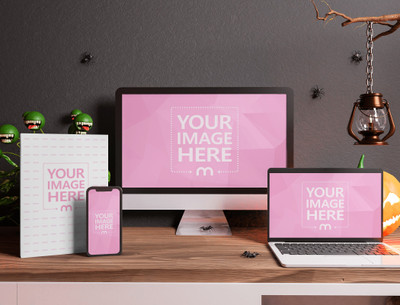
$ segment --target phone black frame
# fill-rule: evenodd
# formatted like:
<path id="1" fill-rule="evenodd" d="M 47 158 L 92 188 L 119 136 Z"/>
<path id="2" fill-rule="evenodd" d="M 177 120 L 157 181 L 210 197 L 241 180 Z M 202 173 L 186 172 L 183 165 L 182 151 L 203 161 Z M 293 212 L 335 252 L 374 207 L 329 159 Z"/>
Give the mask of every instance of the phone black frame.
<path id="1" fill-rule="evenodd" d="M 268 222 L 267 226 L 268 238 L 268 242 L 383 242 L 383 228 L 382 224 L 383 216 L 383 170 L 381 169 L 350 168 L 293 168 L 289 169 L 281 168 L 270 168 L 268 171 L 268 188 L 269 190 L 270 174 L 273 173 L 283 173 L 287 174 L 296 173 L 380 173 L 381 177 L 381 201 L 380 205 L 381 209 L 381 225 L 380 227 L 381 231 L 380 238 L 283 238 L 271 238 L 269 229 L 270 223 L 270 196 L 268 196 L 267 204 L 268 214 Z"/>
<path id="2" fill-rule="evenodd" d="M 117 186 L 91 186 L 93 187 L 89 187 L 86 191 L 86 221 L 87 219 L 86 228 L 87 248 L 86 252 L 87 256 L 103 256 L 120 255 L 122 252 L 122 198 L 122 194 L 123 192 L 121 187 Z M 120 241 L 120 248 L 118 253 L 106 254 L 90 254 L 89 251 L 89 191 L 92 190 L 96 190 L 96 192 L 109 192 L 115 189 L 119 190 L 120 196 L 119 204 L 120 208 Z"/>
<path id="3" fill-rule="evenodd" d="M 267 194 L 267 187 L 248 188 L 198 187 L 178 187 L 174 188 L 170 187 L 160 187 L 156 188 L 148 187 L 122 187 L 122 96 L 125 94 L 264 94 L 286 94 L 286 152 L 287 158 L 286 163 L 286 167 L 293 168 L 293 149 L 294 135 L 293 130 L 294 126 L 293 121 L 294 116 L 293 111 L 294 107 L 293 102 L 293 89 L 286 87 L 172 87 L 166 88 L 146 87 L 148 88 L 141 87 L 131 88 L 125 87 L 116 90 L 115 133 L 115 178 L 116 184 L 122 188 L 124 194 Z"/>

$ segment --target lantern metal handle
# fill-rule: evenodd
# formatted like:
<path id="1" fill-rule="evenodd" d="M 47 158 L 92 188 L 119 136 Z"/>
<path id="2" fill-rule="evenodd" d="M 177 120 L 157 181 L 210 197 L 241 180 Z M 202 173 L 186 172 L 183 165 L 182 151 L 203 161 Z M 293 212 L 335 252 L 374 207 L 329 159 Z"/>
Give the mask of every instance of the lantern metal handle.
<path id="1" fill-rule="evenodd" d="M 385 141 L 392 136 L 395 132 L 395 126 L 394 121 L 389 107 L 389 103 L 385 98 L 384 100 L 385 104 L 384 104 L 386 108 L 389 120 L 389 124 L 390 128 L 388 132 L 384 138 L 383 137 L 382 141 Z"/>
<path id="2" fill-rule="evenodd" d="M 361 141 L 355 134 L 352 129 L 352 127 L 354 119 L 354 114 L 356 109 L 358 108 L 359 104 L 359 100 L 357 100 L 353 105 L 352 113 L 351 114 L 347 129 L 350 136 L 355 139 L 359 144 Z"/>

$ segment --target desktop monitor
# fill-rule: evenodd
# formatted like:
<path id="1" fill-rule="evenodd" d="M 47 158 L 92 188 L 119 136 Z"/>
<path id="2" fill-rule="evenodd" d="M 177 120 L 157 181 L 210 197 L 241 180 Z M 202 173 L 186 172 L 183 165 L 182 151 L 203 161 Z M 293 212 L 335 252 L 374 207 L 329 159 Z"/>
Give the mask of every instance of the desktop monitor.
<path id="1" fill-rule="evenodd" d="M 223 217 L 220 212 L 214 215 L 209 211 L 236 210 L 267 210 L 267 170 L 272 167 L 293 167 L 293 91 L 288 88 L 252 88 L 121 88 L 116 91 L 116 183 L 123 188 L 123 209 L 144 210 L 185 210 L 184 218 L 192 215 L 188 222 L 195 226 L 194 230 L 209 234 L 219 234 L 215 224 L 210 226 L 203 218 L 211 218 L 217 222 Z M 177 234 L 186 234 L 180 229 Z"/>

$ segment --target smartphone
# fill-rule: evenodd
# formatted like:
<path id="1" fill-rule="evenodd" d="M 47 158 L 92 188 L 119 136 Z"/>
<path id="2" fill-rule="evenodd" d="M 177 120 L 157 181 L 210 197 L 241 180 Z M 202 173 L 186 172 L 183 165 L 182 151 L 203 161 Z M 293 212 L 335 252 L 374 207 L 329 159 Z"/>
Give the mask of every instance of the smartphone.
<path id="1" fill-rule="evenodd" d="M 114 255 L 121 254 L 122 248 L 122 188 L 114 186 L 106 187 L 94 187 L 87 188 L 86 200 L 87 202 L 87 256 L 108 255 Z"/>

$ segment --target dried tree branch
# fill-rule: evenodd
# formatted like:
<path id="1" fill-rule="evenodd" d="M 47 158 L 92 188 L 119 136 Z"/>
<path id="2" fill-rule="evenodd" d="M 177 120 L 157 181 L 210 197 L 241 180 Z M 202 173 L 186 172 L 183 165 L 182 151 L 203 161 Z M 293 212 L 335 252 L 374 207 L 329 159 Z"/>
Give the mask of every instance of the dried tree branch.
<path id="1" fill-rule="evenodd" d="M 379 39 L 381 37 L 386 36 L 394 32 L 398 29 L 400 28 L 400 21 L 398 21 L 392 26 L 390 27 L 392 28 L 387 31 L 381 33 L 376 36 L 375 37 L 373 40 Z"/>
<path id="2" fill-rule="evenodd" d="M 394 32 L 400 28 L 400 14 L 392 14 L 388 15 L 376 16 L 360 17 L 352 18 L 342 13 L 336 11 L 332 9 L 326 1 L 322 0 L 323 3 L 325 3 L 329 10 L 324 16 L 320 16 L 319 11 L 314 1 L 315 0 L 310 0 L 314 7 L 316 14 L 316 19 L 318 20 L 327 21 L 329 17 L 333 16 L 333 18 L 339 16 L 345 19 L 345 21 L 341 23 L 343 27 L 354 23 L 365 23 L 371 20 L 371 22 L 389 27 L 389 30 L 382 32 L 372 39 L 375 41 L 381 37 L 386 36 Z M 396 23 L 392 24 L 387 21 L 396 21 Z"/>

